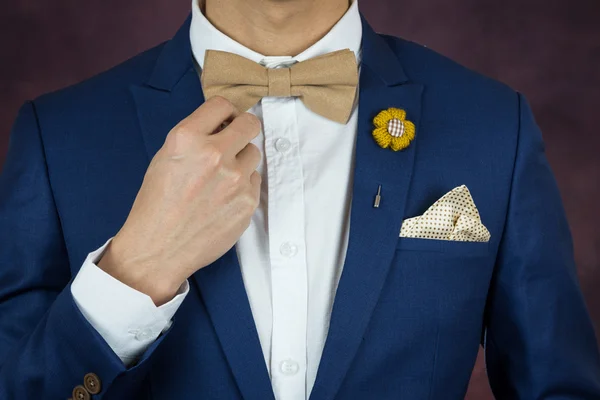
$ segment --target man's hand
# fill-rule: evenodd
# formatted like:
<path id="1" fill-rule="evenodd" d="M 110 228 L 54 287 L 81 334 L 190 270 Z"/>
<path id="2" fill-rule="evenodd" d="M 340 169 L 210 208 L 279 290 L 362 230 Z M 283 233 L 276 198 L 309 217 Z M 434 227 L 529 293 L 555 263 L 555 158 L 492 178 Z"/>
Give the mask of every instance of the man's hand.
<path id="1" fill-rule="evenodd" d="M 239 113 L 232 104 L 222 97 L 213 97 L 173 128 L 150 164 L 126 222 L 110 243 L 97 266 L 127 285 L 150 296 L 158 306 L 173 298 L 181 284 L 196 271 L 212 263 L 230 249 L 250 224 L 251 217 L 259 202 L 261 178 L 256 169 L 261 159 L 260 150 L 249 142 L 259 134 L 261 125 L 257 117 L 248 113 Z M 216 132 L 224 123 L 231 122 L 222 131 Z"/>

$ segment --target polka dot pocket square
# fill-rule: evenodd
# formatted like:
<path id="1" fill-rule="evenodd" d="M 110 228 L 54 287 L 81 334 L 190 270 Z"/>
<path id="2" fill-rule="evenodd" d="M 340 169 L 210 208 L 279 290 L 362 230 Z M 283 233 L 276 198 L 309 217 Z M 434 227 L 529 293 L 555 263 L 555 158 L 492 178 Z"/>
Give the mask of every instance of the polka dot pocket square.
<path id="1" fill-rule="evenodd" d="M 439 199 L 422 215 L 404 220 L 400 232 L 400 237 L 430 239 L 473 242 L 489 242 L 491 235 L 487 228 L 482 224 L 478 210 L 467 187 L 463 185 L 452 190 Z"/>

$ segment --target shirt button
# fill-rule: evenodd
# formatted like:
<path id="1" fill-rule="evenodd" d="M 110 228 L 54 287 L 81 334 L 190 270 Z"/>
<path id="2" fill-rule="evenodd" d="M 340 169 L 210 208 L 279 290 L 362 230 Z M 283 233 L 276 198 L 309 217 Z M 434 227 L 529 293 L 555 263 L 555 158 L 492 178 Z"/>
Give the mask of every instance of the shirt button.
<path id="1" fill-rule="evenodd" d="M 135 334 L 135 339 L 139 341 L 147 340 L 151 337 L 152 333 L 150 329 L 142 329 Z"/>
<path id="2" fill-rule="evenodd" d="M 291 145 L 290 141 L 288 139 L 284 138 L 278 138 L 275 143 L 275 147 L 277 151 L 282 153 L 287 151 L 290 149 Z"/>
<path id="3" fill-rule="evenodd" d="M 292 257 L 296 255 L 298 250 L 298 248 L 295 244 L 288 242 L 284 242 L 280 247 L 280 253 L 284 256 L 288 257 Z"/>
<path id="4" fill-rule="evenodd" d="M 298 363 L 290 359 L 286 360 L 285 360 L 280 363 L 280 369 L 283 374 L 288 375 L 294 375 L 299 371 L 299 367 Z"/>

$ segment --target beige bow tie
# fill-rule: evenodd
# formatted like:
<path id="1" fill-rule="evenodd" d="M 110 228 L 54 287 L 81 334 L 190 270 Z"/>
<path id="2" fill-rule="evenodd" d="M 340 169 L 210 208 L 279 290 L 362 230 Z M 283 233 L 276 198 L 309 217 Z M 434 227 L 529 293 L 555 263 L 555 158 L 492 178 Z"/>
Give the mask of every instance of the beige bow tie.
<path id="1" fill-rule="evenodd" d="M 223 96 L 233 103 L 240 111 L 246 111 L 266 96 L 285 97 L 299 97 L 310 110 L 331 120 L 344 124 L 348 122 L 353 108 L 358 82 L 358 68 L 355 55 L 350 49 L 330 53 L 297 63 L 288 68 L 266 68 L 255 62 L 233 53 L 213 50 L 206 51 L 201 78 L 202 88 L 206 99 L 216 95 Z"/>

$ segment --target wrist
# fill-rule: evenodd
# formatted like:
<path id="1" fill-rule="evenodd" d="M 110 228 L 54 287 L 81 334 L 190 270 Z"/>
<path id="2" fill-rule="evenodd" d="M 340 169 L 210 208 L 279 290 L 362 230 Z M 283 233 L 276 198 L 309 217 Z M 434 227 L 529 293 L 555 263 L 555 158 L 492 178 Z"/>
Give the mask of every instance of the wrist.
<path id="1" fill-rule="evenodd" d="M 153 263 L 148 260 L 135 260 L 127 256 L 127 253 L 121 250 L 120 243 L 116 235 L 106 248 L 100 259 L 97 261 L 97 266 L 105 272 L 126 285 L 138 291 L 147 295 L 152 299 L 156 306 L 160 306 L 168 302 L 174 298 L 185 280 L 178 281 L 175 277 L 161 276 L 155 272 L 162 270 L 160 264 L 153 268 Z"/>

